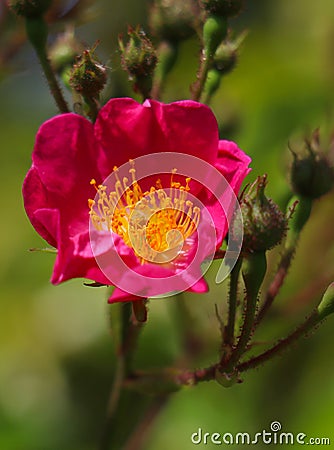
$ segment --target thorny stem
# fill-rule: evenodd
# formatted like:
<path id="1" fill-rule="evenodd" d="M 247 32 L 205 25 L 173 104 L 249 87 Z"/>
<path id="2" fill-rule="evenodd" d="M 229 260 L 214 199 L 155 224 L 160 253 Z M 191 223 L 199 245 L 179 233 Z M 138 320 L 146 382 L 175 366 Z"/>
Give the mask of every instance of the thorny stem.
<path id="1" fill-rule="evenodd" d="M 58 108 L 61 113 L 68 113 L 69 109 L 67 104 L 64 98 L 53 70 L 45 49 L 36 50 L 37 54 L 41 65 L 49 86 L 52 96 L 53 96 Z"/>
<path id="2" fill-rule="evenodd" d="M 54 72 L 47 54 L 47 49 L 48 27 L 42 16 L 34 18 L 26 18 L 26 28 L 27 36 L 31 44 L 34 48 L 38 57 L 49 86 L 52 95 L 61 113 L 67 113 L 69 110 L 60 88 Z"/>
<path id="3" fill-rule="evenodd" d="M 233 346 L 234 340 L 235 325 L 237 302 L 237 297 L 239 276 L 241 267 L 242 260 L 243 259 L 239 258 L 232 270 L 230 276 L 230 281 L 228 301 L 228 322 L 224 332 L 224 343 L 228 346 Z"/>
<path id="4" fill-rule="evenodd" d="M 227 364 L 227 368 L 223 367 L 227 372 L 233 369 L 234 365 L 238 362 L 241 356 L 242 356 L 246 349 L 252 333 L 254 323 L 254 319 L 256 311 L 257 299 L 258 299 L 257 295 L 246 295 L 246 308 L 245 317 L 241 333 L 236 347 L 233 349 L 232 354 Z"/>
<path id="5" fill-rule="evenodd" d="M 246 350 L 254 328 L 254 322 L 259 290 L 266 272 L 267 265 L 265 251 L 244 256 L 242 264 L 242 271 L 245 287 L 246 295 L 245 299 L 246 305 L 244 320 L 240 336 L 236 346 L 232 351 L 231 355 L 227 360 L 225 355 L 222 356 L 221 367 L 224 371 L 228 372 L 232 371 L 239 360 Z"/>
<path id="6" fill-rule="evenodd" d="M 217 369 L 218 364 L 214 364 L 214 365 L 201 369 L 197 369 L 193 371 L 184 371 L 177 376 L 177 382 L 183 385 L 195 385 L 199 383 L 199 382 L 208 381 L 215 379 L 216 367 Z"/>
<path id="7" fill-rule="evenodd" d="M 89 110 L 88 114 L 93 123 L 95 122 L 99 111 L 97 99 L 96 99 L 92 97 L 85 96 L 84 99 L 84 100 L 87 105 L 89 109 Z"/>
<path id="8" fill-rule="evenodd" d="M 258 367 L 289 348 L 302 337 L 305 336 L 313 330 L 318 324 L 324 320 L 324 316 L 320 314 L 315 310 L 297 329 L 284 339 L 278 342 L 278 343 L 261 354 L 252 358 L 247 361 L 237 364 L 236 369 L 237 372 L 243 372 Z M 198 369 L 194 371 L 186 371 L 180 374 L 177 379 L 180 384 L 187 385 L 194 385 L 200 382 L 214 380 L 216 377 L 216 371 L 220 366 L 220 362 L 207 368 L 202 369 Z"/>
<path id="9" fill-rule="evenodd" d="M 299 326 L 296 330 L 287 337 L 278 342 L 278 343 L 263 353 L 249 360 L 238 365 L 237 368 L 239 372 L 243 372 L 247 370 L 255 368 L 260 365 L 264 363 L 273 357 L 279 354 L 284 350 L 288 348 L 293 344 L 301 337 L 307 335 L 317 324 L 323 320 L 323 317 L 320 317 L 317 311 L 314 311 L 307 319 L 303 324 Z"/>
<path id="10" fill-rule="evenodd" d="M 200 67 L 198 75 L 198 79 L 194 84 L 192 88 L 192 100 L 196 101 L 200 101 L 201 96 L 204 88 L 208 73 L 213 57 L 209 55 L 206 55 L 204 51 L 202 53 Z"/>

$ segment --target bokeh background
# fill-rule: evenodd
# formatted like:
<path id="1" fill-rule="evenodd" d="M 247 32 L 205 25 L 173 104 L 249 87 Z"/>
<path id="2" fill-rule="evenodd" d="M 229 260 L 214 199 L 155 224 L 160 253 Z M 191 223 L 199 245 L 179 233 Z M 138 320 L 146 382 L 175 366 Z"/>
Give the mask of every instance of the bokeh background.
<path id="1" fill-rule="evenodd" d="M 22 204 L 21 185 L 30 164 L 35 135 L 41 123 L 57 113 L 31 47 L 25 42 L 1 71 L 0 96 L 0 185 L 1 189 L 0 256 L 0 450 L 89 450 L 95 448 L 101 431 L 114 368 L 114 337 L 108 330 L 108 310 L 105 290 L 85 287 L 82 280 L 73 280 L 55 288 L 49 282 L 55 255 L 39 252 L 31 253 L 27 249 L 46 245 L 27 221 Z M 319 126 L 322 131 L 324 149 L 328 148 L 329 137 L 334 129 L 334 4 L 331 0 L 282 0 L 275 2 L 264 0 L 249 0 L 243 14 L 232 23 L 235 30 L 249 29 L 236 70 L 225 78 L 212 106 L 220 125 L 223 137 L 233 139 L 253 158 L 251 180 L 258 174 L 269 173 L 269 194 L 283 206 L 289 194 L 288 169 L 291 159 L 286 145 L 289 141 L 298 148 L 302 137 Z M 309 339 L 300 341 L 290 352 L 255 371 L 246 373 L 242 384 L 226 389 L 213 382 L 185 389 L 172 396 L 152 427 L 144 450 L 194 449 L 189 437 L 200 428 L 209 432 L 257 432 L 268 428 L 273 420 L 281 421 L 284 431 L 303 432 L 310 437 L 330 437 L 334 446 L 334 361 L 333 354 L 334 320 L 330 318 Z M 334 276 L 334 195 L 329 194 L 314 205 L 312 216 L 302 237 L 291 273 L 273 311 L 257 336 L 260 343 L 281 337 L 306 316 Z M 117 45 L 117 34 L 126 31 L 127 25 L 147 24 L 147 3 L 143 0 L 93 1 L 91 20 L 77 28 L 77 36 L 90 45 L 100 38 L 99 56 L 110 68 L 110 91 L 114 96 L 133 95 L 121 70 Z M 177 312 L 176 298 L 151 302 L 149 322 L 142 335 L 136 359 L 138 367 L 158 367 L 171 364 L 179 357 L 182 323 Z M 219 344 L 214 304 L 224 309 L 226 286 L 215 286 L 214 279 L 217 268 L 214 264 L 209 274 L 212 291 L 205 295 L 187 295 L 183 301 L 191 308 L 193 333 L 203 339 L 199 365 L 215 362 Z M 182 44 L 178 65 L 172 74 L 164 95 L 165 102 L 189 97 L 188 85 L 194 80 L 199 48 L 194 39 Z M 127 404 L 117 426 L 126 428 L 135 405 Z M 1 49 L 6 48 L 9 30 L 0 37 Z M 271 257 L 270 272 L 274 273 L 277 250 Z M 11 30 L 23 25 L 12 19 Z M 1 2 L 0 15 L 5 16 L 5 5 Z M 198 448 L 214 448 L 218 446 L 199 444 Z M 62 29 L 58 23 L 52 31 Z M 65 9 L 72 2 L 63 2 Z"/>

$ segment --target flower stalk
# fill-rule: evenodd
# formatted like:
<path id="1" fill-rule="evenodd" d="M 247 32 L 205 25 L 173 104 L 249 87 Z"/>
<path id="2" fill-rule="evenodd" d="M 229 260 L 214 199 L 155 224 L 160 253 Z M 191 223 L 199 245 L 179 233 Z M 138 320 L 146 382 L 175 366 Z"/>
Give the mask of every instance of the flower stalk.
<path id="1" fill-rule="evenodd" d="M 28 38 L 35 50 L 47 81 L 52 95 L 60 112 L 65 113 L 69 112 L 68 106 L 64 98 L 56 77 L 47 54 L 46 47 L 48 32 L 48 27 L 42 16 L 38 17 L 26 18 L 26 30 Z"/>
<path id="2" fill-rule="evenodd" d="M 246 350 L 253 331 L 255 317 L 259 291 L 265 275 L 267 267 L 265 251 L 246 255 L 245 254 L 242 266 L 242 274 L 245 286 L 246 294 L 245 302 L 246 302 L 244 321 L 239 339 L 237 345 L 232 351 L 231 357 L 226 364 L 222 362 L 223 371 L 228 373 L 234 369 L 240 358 Z"/>
<path id="3" fill-rule="evenodd" d="M 234 343 L 235 323 L 237 306 L 237 302 L 238 286 L 240 270 L 241 270 L 242 260 L 243 259 L 239 258 L 232 270 L 230 276 L 230 282 L 228 298 L 228 321 L 224 331 L 224 347 L 232 347 Z"/>
<path id="4" fill-rule="evenodd" d="M 212 65 L 215 53 L 218 47 L 225 38 L 227 34 L 227 20 L 223 17 L 215 15 L 209 15 L 204 24 L 203 29 L 203 47 L 197 81 L 194 85 L 192 91 L 192 100 L 199 101 L 203 92 L 209 71 Z"/>
<path id="5" fill-rule="evenodd" d="M 120 342 L 117 354 L 116 367 L 115 375 L 110 394 L 107 409 L 107 416 L 100 444 L 99 450 L 108 450 L 110 445 L 113 419 L 117 411 L 121 394 L 124 388 L 124 381 L 131 374 L 133 369 L 132 366 L 133 358 L 142 324 L 133 319 L 133 311 L 131 302 L 127 302 L 121 305 L 120 332 Z"/>

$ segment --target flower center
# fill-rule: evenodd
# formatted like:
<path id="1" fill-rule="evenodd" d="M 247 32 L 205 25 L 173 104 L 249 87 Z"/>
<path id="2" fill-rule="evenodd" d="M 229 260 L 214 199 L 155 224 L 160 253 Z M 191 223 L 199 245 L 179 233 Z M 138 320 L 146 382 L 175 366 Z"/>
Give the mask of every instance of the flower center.
<path id="1" fill-rule="evenodd" d="M 131 182 L 129 186 L 129 180 L 126 176 L 121 180 L 118 173 L 118 167 L 114 168 L 115 181 L 114 190 L 108 194 L 106 185 L 97 185 L 94 179 L 90 181 L 97 191 L 96 200 L 88 199 L 90 218 L 95 229 L 99 231 L 111 231 L 122 237 L 126 245 L 134 249 L 142 264 L 148 261 L 158 263 L 168 262 L 175 258 L 181 250 L 186 239 L 192 235 L 198 226 L 200 218 L 200 210 L 188 197 L 190 178 L 186 178 L 184 186 L 179 182 L 174 181 L 175 169 L 171 171 L 170 185 L 167 189 L 162 187 L 161 181 L 157 179 L 155 187 L 152 187 L 144 193 L 136 179 L 136 172 L 134 161 L 130 160 L 131 167 L 129 171 Z"/>

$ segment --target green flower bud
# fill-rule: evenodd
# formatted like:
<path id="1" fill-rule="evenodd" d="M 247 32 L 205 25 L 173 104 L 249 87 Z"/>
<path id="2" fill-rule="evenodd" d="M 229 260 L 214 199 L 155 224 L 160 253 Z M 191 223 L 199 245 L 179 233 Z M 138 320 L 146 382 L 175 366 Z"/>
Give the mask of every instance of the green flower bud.
<path id="1" fill-rule="evenodd" d="M 134 79 L 134 90 L 141 93 L 145 99 L 149 97 L 152 88 L 153 78 L 153 74 L 156 67 L 158 58 L 157 57 L 156 51 L 152 43 L 143 31 L 139 28 L 133 29 L 130 26 L 128 31 L 129 41 L 125 45 L 120 37 L 119 41 L 119 45 L 121 53 L 122 63 L 124 70 L 128 72 L 130 79 Z"/>
<path id="2" fill-rule="evenodd" d="M 173 42 L 177 42 L 188 38 L 195 34 L 196 25 L 199 15 L 199 11 L 197 3 L 192 0 L 155 0 L 150 10 L 149 23 L 152 33 L 161 39 Z"/>
<path id="3" fill-rule="evenodd" d="M 215 68 L 211 68 L 208 72 L 204 88 L 204 92 L 207 94 L 207 98 L 211 98 L 218 89 L 219 89 L 221 81 L 222 73 Z"/>
<path id="4" fill-rule="evenodd" d="M 208 57 L 213 57 L 218 47 L 221 43 L 226 37 L 227 33 L 227 22 L 225 18 L 220 17 L 216 15 L 210 15 L 206 20 L 203 27 L 203 41 L 205 56 Z"/>
<path id="5" fill-rule="evenodd" d="M 334 313 L 334 282 L 332 282 L 328 287 L 324 294 L 320 303 L 317 309 L 320 316 L 323 318 L 327 317 L 329 315 Z"/>
<path id="6" fill-rule="evenodd" d="M 242 200 L 240 205 L 242 214 L 243 223 L 243 249 L 247 252 L 261 252 L 272 248 L 281 242 L 286 233 L 287 227 L 287 219 L 276 203 L 266 197 L 264 191 L 267 184 L 267 176 L 258 177 L 256 181 L 250 186 L 248 192 Z M 233 227 L 239 227 L 242 226 L 237 220 Z"/>
<path id="7" fill-rule="evenodd" d="M 128 72 L 130 76 L 138 77 L 145 76 L 152 76 L 157 63 L 157 58 L 156 51 L 152 43 L 146 35 L 144 31 L 139 28 L 134 29 L 129 27 L 128 31 L 129 41 L 125 45 L 120 37 L 119 41 L 119 45 L 121 52 L 123 69 Z"/>
<path id="8" fill-rule="evenodd" d="M 232 41 L 227 39 L 220 44 L 217 49 L 214 55 L 213 62 L 212 66 L 208 73 L 204 88 L 204 92 L 206 93 L 206 99 L 209 100 L 219 88 L 220 86 L 222 76 L 232 71 L 235 67 L 237 63 L 238 55 L 238 50 L 246 35 L 246 32 L 242 32 L 236 39 Z"/>
<path id="9" fill-rule="evenodd" d="M 53 0 L 9 0 L 8 5 L 17 15 L 22 16 L 28 18 L 34 18 L 42 16 L 49 8 Z"/>
<path id="10" fill-rule="evenodd" d="M 77 63 L 73 67 L 70 79 L 70 84 L 72 88 L 85 97 L 92 98 L 97 98 L 99 94 L 105 86 L 107 79 L 107 74 L 106 67 L 99 62 L 95 57 L 94 53 L 95 47 L 91 50 L 84 50 Z"/>
<path id="11" fill-rule="evenodd" d="M 211 14 L 216 14 L 225 18 L 234 16 L 238 15 L 241 11 L 245 0 L 201 0 L 203 7 Z"/>

